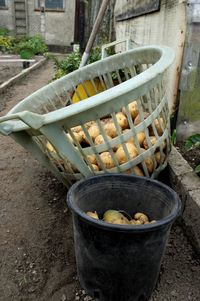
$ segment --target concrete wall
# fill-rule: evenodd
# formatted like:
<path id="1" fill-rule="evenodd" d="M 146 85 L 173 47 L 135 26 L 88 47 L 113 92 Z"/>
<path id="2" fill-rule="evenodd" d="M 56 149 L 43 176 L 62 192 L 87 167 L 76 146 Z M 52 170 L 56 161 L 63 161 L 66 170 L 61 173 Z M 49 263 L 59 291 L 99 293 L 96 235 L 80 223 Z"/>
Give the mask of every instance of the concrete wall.
<path id="1" fill-rule="evenodd" d="M 8 0 L 7 3 L 7 8 L 5 9 L 0 9 L 0 28 L 6 28 L 10 30 L 12 32 L 14 32 L 15 27 L 14 24 L 14 15 L 13 6 L 13 2 Z"/>
<path id="2" fill-rule="evenodd" d="M 69 0 L 65 0 L 65 7 L 64 11 L 57 12 L 55 11 L 46 11 L 45 14 L 45 39 L 47 44 L 50 45 L 69 46 L 72 41 L 73 43 L 74 37 L 74 33 L 75 11 L 75 1 Z M 40 33 L 41 29 L 41 23 L 40 12 L 35 9 L 35 0 L 27 0 L 28 14 L 27 12 L 28 18 L 28 34 L 31 36 L 37 33 Z M 14 16 L 15 18 L 13 1 L 8 1 L 8 9 L 4 10 L 5 9 L 0 9 L 0 27 L 5 27 L 10 30 L 14 31 L 15 27 L 14 26 Z"/>
<path id="3" fill-rule="evenodd" d="M 74 35 L 75 9 L 75 1 L 65 0 L 65 7 L 64 12 L 48 11 L 45 12 L 45 21 L 46 25 L 45 36 L 46 43 L 49 45 L 69 46 L 72 41 L 73 43 Z M 28 7 L 29 31 L 29 35 L 33 35 L 38 32 L 40 32 L 40 25 L 41 27 L 40 18 L 40 12 L 35 10 L 35 5 L 33 0 L 28 0 Z"/>
<path id="4" fill-rule="evenodd" d="M 170 46 L 175 50 L 176 56 L 175 62 L 173 64 L 168 73 L 168 77 L 166 83 L 166 89 L 168 96 L 170 111 L 173 112 L 177 110 L 177 96 L 182 60 L 186 30 L 186 4 L 184 0 L 161 0 L 160 11 L 155 12 L 141 16 L 122 21 L 116 22 L 116 38 L 121 39 L 125 37 L 130 37 L 139 45 L 149 45 L 153 44 Z M 115 17 L 125 12 L 128 7 L 127 0 L 117 0 L 115 8 Z M 135 0 L 132 0 L 133 4 Z"/>

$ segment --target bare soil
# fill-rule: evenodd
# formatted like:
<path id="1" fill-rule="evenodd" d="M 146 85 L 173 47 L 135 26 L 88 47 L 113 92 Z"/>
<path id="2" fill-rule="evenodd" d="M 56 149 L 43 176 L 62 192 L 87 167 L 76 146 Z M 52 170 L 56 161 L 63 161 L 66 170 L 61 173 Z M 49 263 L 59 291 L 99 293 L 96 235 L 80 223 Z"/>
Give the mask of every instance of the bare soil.
<path id="1" fill-rule="evenodd" d="M 14 65 L 10 63 L 4 64 L 1 63 L 0 66 L 0 85 L 12 77 L 13 77 L 19 73 L 23 70 L 22 63 L 20 64 L 16 64 Z"/>
<path id="2" fill-rule="evenodd" d="M 0 236 L 0 301 L 19 301 L 23 300 L 54 301 L 71 301 L 76 300 L 87 301 L 91 300 L 80 287 L 77 280 L 73 241 L 72 218 L 65 201 L 67 190 L 44 168 L 28 153 L 20 146 L 14 142 L 11 138 L 0 136 Z M 163 261 L 157 287 L 152 297 L 151 301 L 160 301 L 175 300 L 186 301 L 190 300 L 195 301 L 199 300 L 200 292 L 200 276 L 199 261 L 178 223 L 173 228 Z M 45 66 L 35 71 L 18 84 L 11 88 L 0 96 L 0 114 L 4 115 L 8 110 L 25 97 L 46 84 L 51 80 L 53 73 L 52 63 L 48 62 Z"/>
<path id="3" fill-rule="evenodd" d="M 9 62 L 3 63 L 1 61 L 0 66 L 0 85 L 11 78 L 20 73 L 23 69 L 23 63 L 21 62 Z M 20 58 L 19 55 L 9 55 L 5 57 L 5 54 L 2 58 L 0 54 L 0 58 L 9 60 L 10 59 L 18 59 Z M 35 56 L 34 58 L 36 62 L 31 62 L 30 65 L 31 66 L 37 62 L 43 57 L 41 56 Z"/>

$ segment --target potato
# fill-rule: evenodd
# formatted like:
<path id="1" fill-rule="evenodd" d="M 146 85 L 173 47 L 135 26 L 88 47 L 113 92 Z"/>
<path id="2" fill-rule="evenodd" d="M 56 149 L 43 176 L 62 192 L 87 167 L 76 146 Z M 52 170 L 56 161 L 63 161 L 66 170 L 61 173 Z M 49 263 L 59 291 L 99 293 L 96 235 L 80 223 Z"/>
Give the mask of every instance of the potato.
<path id="1" fill-rule="evenodd" d="M 135 119 L 134 121 L 134 125 L 138 125 L 141 121 L 140 115 L 138 114 Z M 144 119 L 146 119 L 150 114 L 151 113 L 145 112 L 143 112 Z"/>
<path id="2" fill-rule="evenodd" d="M 128 126 L 128 122 L 127 118 L 122 112 L 118 112 L 116 115 L 117 121 L 120 126 L 122 129 L 126 129 Z"/>
<path id="3" fill-rule="evenodd" d="M 80 143 L 83 142 L 83 138 L 81 134 L 81 130 L 80 132 L 73 132 L 73 136 L 74 135 L 76 140 Z M 68 132 L 67 136 L 71 142 L 71 143 L 75 144 L 75 142 L 70 134 Z"/>
<path id="4" fill-rule="evenodd" d="M 157 141 L 155 136 L 151 136 L 149 137 L 152 145 L 154 145 L 156 142 Z M 144 139 L 143 144 L 143 145 L 146 150 L 150 147 L 148 147 L 147 139 Z"/>
<path id="5" fill-rule="evenodd" d="M 103 118 L 101 119 L 101 123 L 104 125 L 108 123 L 113 122 L 112 118 L 110 117 L 108 118 Z"/>
<path id="6" fill-rule="evenodd" d="M 82 129 L 82 127 L 80 126 L 76 126 L 70 129 L 72 130 L 72 131 L 77 133 L 81 131 Z"/>
<path id="7" fill-rule="evenodd" d="M 135 118 L 138 114 L 138 108 L 137 101 L 134 101 L 128 104 L 128 108 L 133 119 L 135 119 Z M 125 113 L 125 110 L 122 111 Z"/>
<path id="8" fill-rule="evenodd" d="M 81 130 L 78 134 L 81 136 L 82 140 L 81 142 L 89 144 L 89 142 L 87 138 L 86 137 L 85 133 L 82 131 Z"/>
<path id="9" fill-rule="evenodd" d="M 104 152 L 100 154 L 100 157 L 104 164 L 106 169 L 109 169 L 114 167 L 115 165 L 110 153 L 108 152 Z"/>
<path id="10" fill-rule="evenodd" d="M 164 122 L 162 117 L 160 118 L 158 119 L 160 120 L 156 119 L 155 118 L 154 123 L 157 130 L 159 136 L 160 136 L 164 133 L 163 132 L 162 128 L 164 128 Z"/>
<path id="11" fill-rule="evenodd" d="M 149 156 L 145 158 L 144 161 L 146 164 L 147 169 L 149 173 L 152 173 L 154 170 L 154 165 L 153 158 L 150 156 Z M 145 149 L 141 148 L 140 149 L 141 152 L 145 152 Z"/>
<path id="12" fill-rule="evenodd" d="M 109 122 L 104 125 L 104 129 L 107 135 L 113 138 L 117 136 L 117 131 L 115 126 L 113 122 Z"/>
<path id="13" fill-rule="evenodd" d="M 156 145 L 155 144 L 157 140 L 155 136 L 151 136 L 149 137 L 152 145 Z M 143 142 L 143 145 L 145 149 L 148 149 L 149 148 L 147 142 L 146 138 Z M 161 147 L 164 149 L 166 146 L 166 141 L 163 141 Z"/>
<path id="14" fill-rule="evenodd" d="M 140 132 L 137 134 L 137 138 L 140 145 L 142 145 L 145 138 L 145 133 L 144 132 Z M 134 138 L 132 137 L 126 142 L 134 143 Z M 125 133 L 126 133 L 131 130 L 128 129 L 126 129 L 122 132 Z"/>
<path id="15" fill-rule="evenodd" d="M 145 222 L 149 222 L 149 220 L 147 216 L 143 213 L 138 212 L 138 213 L 135 214 L 134 217 L 135 220 L 139 220 L 143 225 Z"/>
<path id="16" fill-rule="evenodd" d="M 138 176 L 144 176 L 143 171 L 137 166 L 136 165 L 133 169 L 134 174 Z"/>
<path id="17" fill-rule="evenodd" d="M 95 171 L 99 171 L 99 169 L 98 165 L 94 164 L 92 164 L 92 166 L 94 170 Z"/>
<path id="18" fill-rule="evenodd" d="M 122 144 L 117 150 L 115 154 L 117 159 L 120 164 L 126 163 L 128 159 L 127 157 L 126 159 L 126 155 L 125 153 Z M 136 157 L 138 153 L 137 154 L 137 149 L 132 143 L 129 142 L 125 143 L 125 144 L 130 157 L 130 159 L 132 159 Z"/>
<path id="19" fill-rule="evenodd" d="M 140 225 L 143 224 L 139 221 L 141 220 L 136 220 L 132 219 L 131 221 L 130 219 L 130 223 L 133 225 Z"/>
<path id="20" fill-rule="evenodd" d="M 144 132 L 139 132 L 137 135 L 138 143 L 139 141 L 140 147 L 142 145 L 145 138 L 146 137 Z"/>
<path id="21" fill-rule="evenodd" d="M 91 217 L 95 219 L 99 219 L 98 215 L 96 211 L 95 212 L 91 212 L 89 210 L 86 214 Z"/>
<path id="22" fill-rule="evenodd" d="M 125 171 L 124 173 L 129 174 L 133 174 L 133 173 L 138 176 L 144 176 L 144 175 L 141 169 L 137 166 L 134 167 Z"/>
<path id="23" fill-rule="evenodd" d="M 123 214 L 116 210 L 108 210 L 104 213 L 103 218 L 103 220 L 108 223 L 124 225 L 125 223 L 125 225 L 130 224 L 130 222 Z"/>
<path id="24" fill-rule="evenodd" d="M 87 129 L 89 129 L 91 126 L 96 124 L 96 122 L 94 121 L 90 121 L 84 124 Z"/>
<path id="25" fill-rule="evenodd" d="M 94 143 L 95 145 L 99 145 L 105 143 L 104 139 L 102 135 L 98 135 L 95 139 Z M 108 140 L 112 140 L 112 138 L 110 136 L 106 135 L 106 136 Z"/>
<path id="26" fill-rule="evenodd" d="M 95 124 L 93 124 L 88 130 L 88 132 L 92 139 L 93 141 L 100 133 L 100 131 L 97 125 Z"/>
<path id="27" fill-rule="evenodd" d="M 125 141 L 128 142 L 133 143 L 134 142 L 133 137 L 132 135 L 130 139 L 129 137 L 129 140 Z M 123 129 L 123 134 L 127 133 L 128 132 L 132 130 L 128 129 L 125 129 L 124 131 Z"/>
<path id="28" fill-rule="evenodd" d="M 145 158 L 145 161 L 144 159 L 148 172 L 151 173 L 154 171 L 154 164 L 152 159 L 149 155 L 149 157 Z"/>
<path id="29" fill-rule="evenodd" d="M 91 155 L 87 155 L 88 162 L 89 160 L 91 164 L 97 164 L 96 156 L 93 154 Z"/>
<path id="30" fill-rule="evenodd" d="M 163 163 L 166 157 L 164 153 L 162 156 L 162 162 L 161 159 L 161 154 L 159 151 L 155 153 L 155 158 L 158 164 Z"/>

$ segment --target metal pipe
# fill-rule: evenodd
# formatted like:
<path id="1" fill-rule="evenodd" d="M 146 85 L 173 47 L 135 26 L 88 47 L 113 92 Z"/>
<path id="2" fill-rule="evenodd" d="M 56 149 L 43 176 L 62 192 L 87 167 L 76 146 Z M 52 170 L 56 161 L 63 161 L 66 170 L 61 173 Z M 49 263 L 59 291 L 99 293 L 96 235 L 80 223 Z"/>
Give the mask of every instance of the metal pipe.
<path id="1" fill-rule="evenodd" d="M 91 49 L 95 39 L 101 23 L 103 19 L 105 12 L 110 1 L 111 0 L 103 0 L 102 4 L 101 6 L 96 20 L 94 26 L 87 44 L 86 47 L 84 54 L 83 54 L 80 66 L 79 66 L 80 68 L 84 66 L 87 62 L 89 55 Z"/>

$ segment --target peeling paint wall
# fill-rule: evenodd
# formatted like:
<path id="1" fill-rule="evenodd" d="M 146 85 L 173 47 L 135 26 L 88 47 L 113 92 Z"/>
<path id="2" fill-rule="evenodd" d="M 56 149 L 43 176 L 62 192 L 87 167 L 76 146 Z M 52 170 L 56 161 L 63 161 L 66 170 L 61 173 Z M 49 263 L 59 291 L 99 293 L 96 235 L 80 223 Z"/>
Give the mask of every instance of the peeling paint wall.
<path id="1" fill-rule="evenodd" d="M 186 2 L 183 0 L 161 0 L 160 6 L 160 10 L 144 15 L 122 21 L 116 22 L 116 38 L 121 39 L 125 37 L 130 37 L 138 45 L 150 45 L 154 44 L 161 45 L 166 45 L 173 48 L 176 54 L 176 59 L 168 73 L 166 83 L 166 89 L 168 96 L 170 110 L 171 114 L 177 110 L 177 97 L 180 74 L 181 69 L 184 46 L 186 31 Z M 117 0 L 115 8 L 115 17 L 127 9 L 127 0 Z"/>

